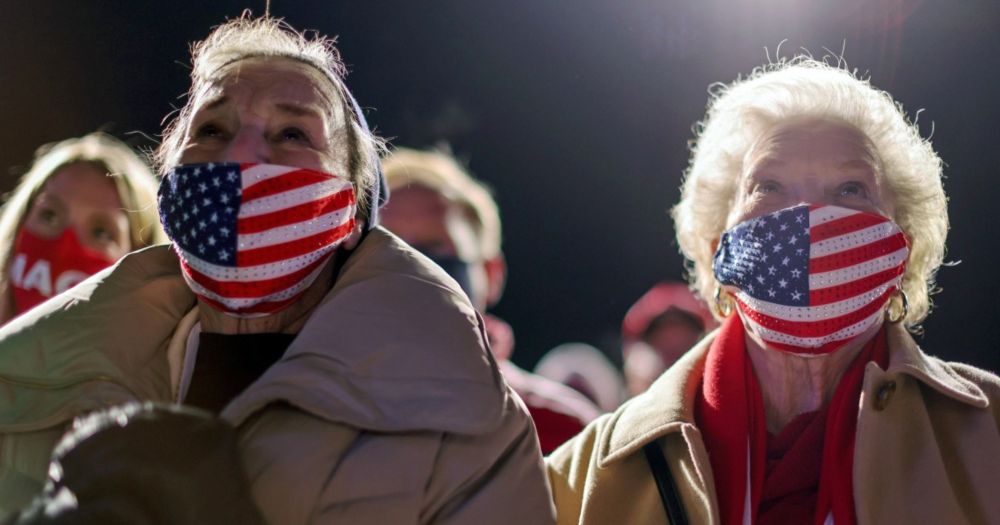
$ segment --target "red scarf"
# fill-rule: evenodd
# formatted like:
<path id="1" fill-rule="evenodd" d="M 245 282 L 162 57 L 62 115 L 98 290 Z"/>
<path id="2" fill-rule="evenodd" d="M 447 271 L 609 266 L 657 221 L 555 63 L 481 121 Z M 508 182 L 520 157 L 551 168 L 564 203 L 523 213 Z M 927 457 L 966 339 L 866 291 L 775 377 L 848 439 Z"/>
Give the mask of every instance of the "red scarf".
<path id="1" fill-rule="evenodd" d="M 722 326 L 708 353 L 702 387 L 696 402 L 696 420 L 703 434 L 713 470 L 721 518 L 724 525 L 741 524 L 746 510 L 747 468 L 749 450 L 751 498 L 750 503 L 751 523 L 778 522 L 793 516 L 812 515 L 814 523 L 822 524 L 831 512 L 835 525 L 853 525 L 857 522 L 854 509 L 852 473 L 856 422 L 865 365 L 872 360 L 885 370 L 888 360 L 888 350 L 884 330 L 880 331 L 862 350 L 843 375 L 830 404 L 816 412 L 802 415 L 771 439 L 771 449 L 782 457 L 768 465 L 767 456 L 769 441 L 761 392 L 746 352 L 744 327 L 738 315 L 732 315 Z M 818 470 L 814 461 L 822 461 Z M 762 513 L 762 499 L 767 511 Z"/>

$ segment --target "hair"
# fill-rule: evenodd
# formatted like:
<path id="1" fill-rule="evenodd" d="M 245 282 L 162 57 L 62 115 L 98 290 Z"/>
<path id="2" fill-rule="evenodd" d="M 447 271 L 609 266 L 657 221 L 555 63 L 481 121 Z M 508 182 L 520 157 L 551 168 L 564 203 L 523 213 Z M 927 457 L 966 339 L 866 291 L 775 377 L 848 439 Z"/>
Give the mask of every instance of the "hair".
<path id="1" fill-rule="evenodd" d="M 345 131 L 347 141 L 349 178 L 357 193 L 359 215 L 367 218 L 369 207 L 367 189 L 378 183 L 379 156 L 384 150 L 383 142 L 367 129 L 355 112 L 348 89 L 343 81 L 346 70 L 334 45 L 335 40 L 313 32 L 306 33 L 297 31 L 282 20 L 270 17 L 252 18 L 247 11 L 239 18 L 227 22 L 215 28 L 206 39 L 191 46 L 192 71 L 190 88 L 187 94 L 187 102 L 165 129 L 162 142 L 154 155 L 158 172 L 163 175 L 179 162 L 199 91 L 218 80 L 221 72 L 225 67 L 245 59 L 255 58 L 291 60 L 311 67 L 329 81 L 329 86 L 316 86 L 325 89 L 334 107 L 329 108 L 331 115 L 343 114 L 346 122 Z M 339 134 L 332 133 L 331 141 L 339 140 Z"/>
<path id="2" fill-rule="evenodd" d="M 32 207 L 37 196 L 51 177 L 67 166 L 79 163 L 86 163 L 106 172 L 113 182 L 129 222 L 129 237 L 132 250 L 167 242 L 167 238 L 160 224 L 156 206 L 156 198 L 158 183 L 150 169 L 127 145 L 104 133 L 97 132 L 78 138 L 74 138 L 40 147 L 36 152 L 32 166 L 9 195 L 0 212 L 0 245 L 8 247 L 0 252 L 0 318 L 0 323 L 10 316 L 8 277 L 10 262 L 15 239 Z"/>
<path id="3" fill-rule="evenodd" d="M 383 172 L 391 192 L 409 185 L 423 186 L 439 194 L 447 200 L 458 204 L 466 210 L 473 222 L 479 243 L 480 255 L 487 260 L 500 255 L 502 233 L 498 207 L 488 187 L 471 176 L 452 155 L 441 151 L 420 151 L 404 148 L 397 148 L 383 160 Z"/>
<path id="4" fill-rule="evenodd" d="M 910 240 L 910 254 L 901 285 L 910 305 L 904 323 L 913 330 L 928 315 L 931 305 L 929 295 L 935 291 L 934 277 L 943 260 L 948 227 L 947 202 L 942 183 L 942 163 L 928 139 L 922 138 L 915 121 L 909 119 L 901 106 L 886 92 L 873 87 L 868 79 L 846 69 L 841 60 L 835 65 L 802 56 L 758 67 L 747 78 L 739 78 L 730 85 L 718 84 L 711 87 L 705 119 L 696 125 L 691 158 L 682 187 L 681 201 L 672 209 L 680 250 L 688 261 L 688 276 L 694 288 L 711 304 L 714 291 L 718 285 L 712 270 L 713 246 L 725 229 L 727 218 L 735 202 L 739 176 L 743 172 L 746 154 L 761 135 L 777 124 L 794 119 L 825 120 L 846 124 L 856 129 L 870 141 L 877 159 L 876 171 L 895 200 L 894 220 Z"/>

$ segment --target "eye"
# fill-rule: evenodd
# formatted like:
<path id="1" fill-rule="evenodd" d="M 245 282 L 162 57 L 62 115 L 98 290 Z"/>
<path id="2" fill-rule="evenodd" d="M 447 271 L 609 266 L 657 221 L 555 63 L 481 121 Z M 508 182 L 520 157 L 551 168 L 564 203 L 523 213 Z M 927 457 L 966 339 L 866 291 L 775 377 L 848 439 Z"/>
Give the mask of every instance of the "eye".
<path id="1" fill-rule="evenodd" d="M 58 214 L 54 210 L 44 207 L 39 209 L 37 216 L 45 225 L 50 226 L 57 226 L 59 221 Z"/>
<path id="2" fill-rule="evenodd" d="M 309 143 L 309 137 L 303 130 L 297 127 L 288 127 L 281 130 L 276 139 L 282 142 L 287 141 Z"/>
<path id="3" fill-rule="evenodd" d="M 781 186 L 778 182 L 771 180 L 764 180 L 757 184 L 754 188 L 754 193 L 767 194 L 775 193 L 781 190 Z"/>
<path id="4" fill-rule="evenodd" d="M 841 185 L 838 189 L 838 195 L 842 197 L 857 198 L 868 198 L 869 193 L 867 188 L 863 183 L 855 181 L 851 181 Z"/>
<path id="5" fill-rule="evenodd" d="M 114 233 L 110 230 L 102 226 L 97 226 L 99 227 L 95 227 L 91 230 L 91 234 L 94 239 L 99 241 L 103 243 L 113 242 L 115 240 Z"/>
<path id="6" fill-rule="evenodd" d="M 208 122 L 197 127 L 193 136 L 198 139 L 207 139 L 222 138 L 225 134 L 225 130 L 220 126 L 212 122 Z"/>

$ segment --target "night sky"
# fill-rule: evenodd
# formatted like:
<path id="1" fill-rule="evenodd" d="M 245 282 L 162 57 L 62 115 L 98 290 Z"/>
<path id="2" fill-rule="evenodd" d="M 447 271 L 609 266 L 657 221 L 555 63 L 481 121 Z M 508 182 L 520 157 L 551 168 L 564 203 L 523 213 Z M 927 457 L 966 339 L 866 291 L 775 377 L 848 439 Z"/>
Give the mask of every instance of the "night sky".
<path id="1" fill-rule="evenodd" d="M 676 199 L 694 123 L 702 117 L 710 83 L 730 81 L 779 53 L 786 56 L 805 48 L 815 56 L 842 51 L 849 65 L 869 74 L 874 84 L 891 92 L 911 115 L 923 107 L 918 122 L 945 162 L 952 226 L 947 260 L 962 262 L 939 273 L 942 292 L 918 342 L 928 353 L 1000 371 L 1000 247 L 999 133 L 1000 121 L 1000 4 L 993 0 L 629 0 L 385 1 L 274 1 L 271 11 L 296 27 L 336 35 L 350 72 L 347 81 L 377 132 L 399 146 L 426 147 L 444 140 L 495 191 L 501 208 L 510 276 L 506 293 L 495 312 L 513 325 L 517 339 L 514 361 L 530 367 L 546 349 L 569 340 L 596 344 L 617 360 L 619 325 L 627 307 L 660 278 L 680 279 L 683 267 L 667 212 Z M 188 83 L 188 43 L 204 37 L 212 26 L 249 8 L 262 13 L 263 1 L 6 1 L 0 4 L 0 161 L 2 190 L 10 189 L 40 144 L 101 129 L 142 148 L 155 144 L 164 116 L 180 104 Z"/>

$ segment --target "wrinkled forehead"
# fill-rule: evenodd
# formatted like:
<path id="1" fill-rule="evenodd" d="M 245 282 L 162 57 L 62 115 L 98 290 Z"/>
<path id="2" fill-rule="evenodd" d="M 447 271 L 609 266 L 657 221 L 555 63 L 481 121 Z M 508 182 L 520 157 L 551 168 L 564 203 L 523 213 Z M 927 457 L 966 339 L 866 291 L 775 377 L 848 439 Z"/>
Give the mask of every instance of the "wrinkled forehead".
<path id="1" fill-rule="evenodd" d="M 232 61 L 222 66 L 194 86 L 194 97 L 193 104 L 195 112 L 204 107 L 233 94 L 243 92 L 251 96 L 265 93 L 276 101 L 285 104 L 316 107 L 323 113 L 332 129 L 343 127 L 347 122 L 344 97 L 335 81 L 316 67 L 307 62 L 288 57 L 251 56 Z"/>
<path id="2" fill-rule="evenodd" d="M 866 164 L 876 175 L 882 172 L 881 160 L 877 150 L 871 140 L 854 126 L 840 121 L 818 118 L 797 118 L 780 122 L 768 128 L 760 134 L 747 151 L 743 164 L 745 173 L 764 163 L 772 161 L 778 162 L 796 159 L 806 159 L 815 156 L 834 158 L 847 162 L 858 162 Z"/>

